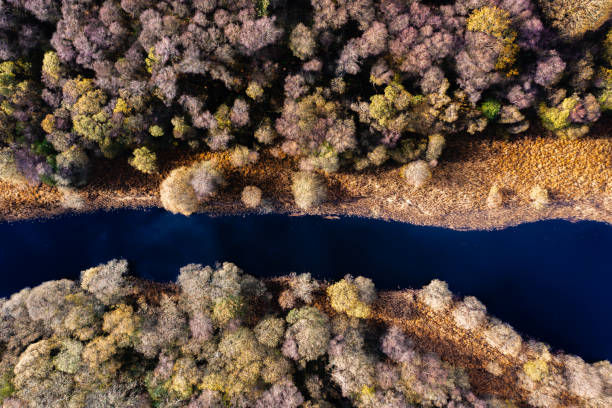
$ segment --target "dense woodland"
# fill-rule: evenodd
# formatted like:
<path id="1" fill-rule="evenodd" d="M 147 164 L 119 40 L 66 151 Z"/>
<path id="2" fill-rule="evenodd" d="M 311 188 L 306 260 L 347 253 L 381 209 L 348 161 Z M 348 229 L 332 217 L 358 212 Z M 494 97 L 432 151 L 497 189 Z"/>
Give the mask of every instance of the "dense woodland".
<path id="1" fill-rule="evenodd" d="M 26 288 L 6 299 L 0 299 L 0 403 L 3 408 L 106 407 L 179 407 L 196 408 L 229 407 L 283 408 L 366 407 L 387 408 L 412 407 L 515 407 L 528 405 L 549 408 L 564 406 L 609 407 L 612 402 L 612 365 L 606 361 L 588 364 L 578 357 L 552 352 L 546 344 L 525 340 L 509 326 L 488 315 L 485 306 L 474 297 L 454 298 L 444 282 L 436 280 L 414 293 L 414 301 L 430 312 L 451 316 L 452 330 L 466 330 L 471 337 L 480 336 L 499 357 L 487 362 L 486 368 L 492 375 L 513 378 L 527 400 L 510 402 L 504 396 L 479 395 L 473 391 L 465 368 L 444 361 L 430 350 L 416 347 L 412 339 L 398 326 L 384 324 L 372 317 L 377 294 L 372 280 L 348 275 L 334 284 L 317 282 L 308 273 L 265 282 L 244 273 L 233 263 L 218 264 L 213 267 L 191 264 L 180 269 L 176 284 L 159 285 L 130 278 L 126 260 L 115 260 L 83 271 L 78 282 L 67 280 L 48 281 L 34 288 Z M 517 367 L 519 372 L 508 371 L 510 363 Z"/>
<path id="2" fill-rule="evenodd" d="M 235 166 L 250 165 L 267 146 L 277 154 L 293 156 L 311 180 L 313 171 L 361 170 L 388 162 L 408 165 L 402 172 L 410 183 L 421 185 L 436 164 L 447 138 L 460 133 L 476 134 L 491 126 L 508 135 L 521 134 L 537 123 L 559 138 L 581 138 L 612 104 L 612 33 L 609 22 L 612 3 L 608 0 L 479 0 L 435 1 L 417 0 L 205 0 L 0 0 L 0 175 L 4 180 L 78 187 L 87 183 L 93 157 L 124 160 L 147 175 L 158 171 L 158 154 L 165 149 L 189 148 L 198 151 L 229 149 Z M 202 169 L 185 177 L 200 187 L 189 192 L 204 199 L 220 179 Z M 305 207 L 323 198 L 318 192 L 303 199 Z"/>

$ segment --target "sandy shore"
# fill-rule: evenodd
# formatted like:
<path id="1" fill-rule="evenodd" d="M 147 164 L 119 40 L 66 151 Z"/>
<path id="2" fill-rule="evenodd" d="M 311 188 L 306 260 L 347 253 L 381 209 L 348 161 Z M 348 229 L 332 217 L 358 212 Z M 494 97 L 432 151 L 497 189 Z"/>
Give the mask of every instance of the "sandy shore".
<path id="1" fill-rule="evenodd" d="M 589 138 L 566 142 L 553 137 L 524 137 L 513 140 L 496 139 L 489 136 L 450 138 L 439 165 L 433 169 L 433 178 L 426 186 L 416 189 L 406 184 L 400 176 L 398 166 L 386 165 L 359 173 L 348 171 L 326 175 L 330 199 L 320 207 L 307 213 L 328 216 L 356 216 L 459 229 L 496 229 L 545 219 L 590 220 L 612 223 L 612 140 L 607 137 L 608 124 L 600 123 Z M 158 184 L 172 168 L 203 158 L 216 158 L 228 181 L 228 186 L 202 208 L 203 212 L 214 214 L 243 214 L 247 211 L 240 201 L 240 192 L 245 185 L 257 185 L 262 189 L 268 204 L 262 211 L 294 215 L 306 214 L 294 206 L 290 190 L 290 176 L 298 167 L 290 157 L 273 157 L 270 151 L 261 151 L 261 159 L 256 165 L 245 168 L 232 168 L 227 153 L 199 154 L 184 151 L 160 157 L 160 174 L 148 176 L 138 173 L 122 160 L 110 161 L 99 160 L 95 164 L 96 170 L 89 185 L 66 198 L 57 189 L 47 186 L 14 186 L 0 181 L 0 220 L 12 221 L 42 217 L 49 217 L 72 211 L 84 212 L 123 208 L 160 207 Z M 529 192 L 536 184 L 549 190 L 551 205 L 536 211 L 529 200 Z M 487 207 L 486 200 L 490 189 L 495 183 L 502 191 L 504 199 L 501 207 L 493 209 Z"/>

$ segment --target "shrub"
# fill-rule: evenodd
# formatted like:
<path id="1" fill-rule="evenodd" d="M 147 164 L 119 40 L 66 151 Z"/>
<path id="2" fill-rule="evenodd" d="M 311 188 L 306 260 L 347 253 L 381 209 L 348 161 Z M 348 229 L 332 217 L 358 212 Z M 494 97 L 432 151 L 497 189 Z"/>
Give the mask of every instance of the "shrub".
<path id="1" fill-rule="evenodd" d="M 256 298 L 265 299 L 268 295 L 264 285 L 251 276 L 246 274 L 234 264 L 226 262 L 214 269 L 197 264 L 190 264 L 180 269 L 177 281 L 184 297 L 183 301 L 185 310 L 189 311 L 192 316 L 203 312 L 210 311 L 214 320 L 224 324 L 230 320 L 239 316 L 245 311 L 245 300 Z"/>
<path id="2" fill-rule="evenodd" d="M 453 317 L 456 324 L 460 327 L 467 330 L 473 330 L 483 325 L 486 321 L 486 307 L 474 297 L 468 295 L 462 302 L 458 303 L 453 312 Z"/>
<path id="3" fill-rule="evenodd" d="M 375 375 L 376 359 L 375 355 L 369 353 L 364 350 L 364 339 L 362 333 L 354 329 L 350 329 L 345 334 L 337 336 L 331 340 L 328 349 L 329 361 L 328 368 L 331 372 L 331 376 L 340 387 L 344 397 L 352 397 L 356 399 L 363 398 L 365 394 L 369 394 L 375 384 Z"/>
<path id="4" fill-rule="evenodd" d="M 298 309 L 294 309 L 290 311 L 286 318 L 287 321 L 290 325 L 285 334 L 285 340 L 283 346 L 283 354 L 287 357 L 305 362 L 315 360 L 324 354 L 330 338 L 329 323 L 329 318 L 317 309 L 309 306 Z"/>
<path id="5" fill-rule="evenodd" d="M 596 30 L 607 21 L 612 11 L 612 5 L 609 1 L 601 0 L 584 0 L 578 3 L 571 0 L 537 0 L 544 14 L 554 28 L 558 30 L 561 35 L 569 39 L 579 37 L 588 31 L 592 31 Z"/>
<path id="6" fill-rule="evenodd" d="M 361 277 L 354 279 L 347 275 L 346 277 L 332 285 L 328 286 L 327 291 L 327 295 L 331 306 L 335 311 L 346 314 L 351 317 L 362 318 L 367 318 L 371 313 L 370 305 L 374 300 L 376 295 L 373 284 L 369 279 Z"/>
<path id="7" fill-rule="evenodd" d="M 215 169 L 215 162 L 211 161 L 201 161 L 203 162 L 198 162 L 191 166 L 190 171 L 191 171 L 191 175 L 189 183 L 192 187 L 198 200 L 203 202 L 214 194 L 219 186 L 224 185 L 225 182 L 220 172 Z"/>
<path id="8" fill-rule="evenodd" d="M 223 402 L 222 397 L 220 393 L 216 391 L 207 390 L 203 390 L 197 397 L 192 398 L 191 402 L 187 406 L 187 408 L 225 408 L 226 405 Z"/>
<path id="9" fill-rule="evenodd" d="M 105 264 L 101 264 L 96 267 L 90 268 L 81 272 L 80 281 L 81 288 L 89 292 L 99 300 L 105 304 L 109 305 L 117 302 L 127 295 L 130 286 L 124 277 L 128 271 L 128 264 L 126 260 L 122 260 L 114 259 Z"/>
<path id="10" fill-rule="evenodd" d="M 278 407 L 289 408 L 297 408 L 304 402 L 304 398 L 294 384 L 287 382 L 275 384 L 264 393 L 261 398 L 257 400 L 255 408 L 274 408 Z"/>
<path id="11" fill-rule="evenodd" d="M 474 32 L 481 32 L 489 35 L 501 41 L 501 48 L 499 52 L 495 66 L 496 70 L 508 70 L 509 77 L 513 73 L 509 70 L 515 62 L 519 47 L 515 42 L 517 35 L 516 31 L 512 27 L 512 22 L 510 13 L 506 10 L 495 6 L 484 6 L 473 11 L 468 17 L 466 26 L 467 30 Z"/>
<path id="12" fill-rule="evenodd" d="M 435 279 L 418 292 L 419 301 L 420 300 L 432 309 L 437 312 L 445 310 L 451 306 L 453 301 L 452 294 L 449 290 L 446 282 Z"/>
<path id="13" fill-rule="evenodd" d="M 160 137 L 164 135 L 164 131 L 163 130 L 160 126 L 156 125 L 153 125 L 149 127 L 149 134 L 154 137 Z"/>
<path id="14" fill-rule="evenodd" d="M 305 273 L 298 275 L 292 272 L 289 276 L 289 284 L 292 292 L 295 298 L 302 300 L 305 304 L 311 304 L 313 300 L 313 292 L 319 289 L 320 286 L 318 282 L 312 278 L 310 273 Z"/>
<path id="15" fill-rule="evenodd" d="M 259 155 L 256 151 L 249 150 L 246 146 L 238 145 L 233 150 L 230 157 L 231 162 L 233 166 L 238 167 L 242 167 L 247 165 L 251 165 L 257 162 Z"/>
<path id="16" fill-rule="evenodd" d="M 369 306 L 360 300 L 355 285 L 343 278 L 342 280 L 332 285 L 327 288 L 327 295 L 332 308 L 337 312 L 344 313 L 352 317 L 362 318 L 366 318 L 370 315 L 370 310 Z"/>
<path id="17" fill-rule="evenodd" d="M 42 324 L 55 329 L 59 327 L 59 323 L 66 313 L 68 306 L 65 298 L 74 291 L 75 287 L 74 282 L 66 279 L 61 280 L 48 281 L 32 289 L 29 294 L 25 302 L 30 318 L 35 321 L 39 321 Z"/>
<path id="18" fill-rule="evenodd" d="M 213 333 L 213 323 L 210 317 L 201 312 L 197 312 L 189 321 L 189 325 L 190 331 L 193 337 L 199 341 L 204 341 L 208 340 L 212 337 Z"/>
<path id="19" fill-rule="evenodd" d="M 132 341 L 139 325 L 139 319 L 134 313 L 132 306 L 123 304 L 118 304 L 114 309 L 104 314 L 102 327 L 105 332 L 109 333 L 108 340 L 109 340 L 118 347 L 127 347 Z"/>
<path id="20" fill-rule="evenodd" d="M 217 187 L 224 184 L 223 176 L 214 168 L 215 163 L 211 161 L 196 162 L 196 163 L 189 167 L 180 167 L 171 171 L 167 178 L 163 180 L 160 186 L 160 196 L 162 204 L 167 210 L 175 214 L 180 213 L 188 217 L 199 208 L 201 202 L 211 197 L 216 191 Z"/>
<path id="21" fill-rule="evenodd" d="M 499 208 L 503 206 L 503 194 L 497 185 L 493 185 L 489 191 L 486 202 L 489 209 L 494 209 Z"/>
<path id="22" fill-rule="evenodd" d="M 258 341 L 262 344 L 271 348 L 275 348 L 279 345 L 282 338 L 284 337 L 285 329 L 284 319 L 271 317 L 268 317 L 263 319 L 255 326 L 254 331 Z"/>
<path id="23" fill-rule="evenodd" d="M 566 355 L 564 358 L 565 372 L 565 377 L 568 382 L 569 390 L 576 395 L 583 398 L 590 399 L 598 398 L 601 396 L 603 389 L 603 385 L 596 368 L 586 363 L 580 357 Z"/>
<path id="24" fill-rule="evenodd" d="M 68 209 L 77 210 L 82 210 L 85 206 L 85 200 L 79 195 L 77 191 L 69 187 L 59 187 L 58 189 L 62 195 L 61 202 L 61 206 Z"/>
<path id="25" fill-rule="evenodd" d="M 241 194 L 241 199 L 244 205 L 248 208 L 256 208 L 260 205 L 262 197 L 262 190 L 255 186 L 246 186 L 243 190 Z"/>
<path id="26" fill-rule="evenodd" d="M 245 92 L 250 98 L 257 101 L 261 100 L 264 94 L 264 90 L 259 83 L 255 82 L 256 81 L 253 81 L 249 82 L 248 86 Z"/>
<path id="27" fill-rule="evenodd" d="M 532 202 L 533 207 L 538 210 L 545 208 L 550 202 L 548 192 L 546 189 L 540 186 L 534 186 L 530 191 L 529 197 Z"/>
<path id="28" fill-rule="evenodd" d="M 188 216 L 198 210 L 200 204 L 198 198 L 194 189 L 190 182 L 192 174 L 192 170 L 187 167 L 180 167 L 171 171 L 169 175 L 164 179 L 160 185 L 160 197 L 163 207 L 174 214 L 179 213 Z"/>
<path id="29" fill-rule="evenodd" d="M 503 354 L 512 357 L 517 357 L 521 349 L 522 341 L 521 337 L 508 325 L 500 322 L 494 319 L 489 327 L 484 333 L 484 337 L 488 344 Z"/>
<path id="30" fill-rule="evenodd" d="M 281 308 L 286 310 L 291 309 L 295 307 L 296 299 L 296 298 L 293 291 L 289 290 L 285 290 L 280 293 L 278 300 L 279 306 L 280 304 Z"/>
<path id="31" fill-rule="evenodd" d="M 141 172 L 147 174 L 153 174 L 158 171 L 157 164 L 157 157 L 155 153 L 150 150 L 146 147 L 142 147 L 134 150 L 132 156 L 129 160 L 129 164 Z"/>
<path id="32" fill-rule="evenodd" d="M 186 305 L 189 305 L 188 309 L 194 314 L 202 312 L 212 305 L 212 295 L 209 290 L 209 286 L 214 272 L 210 266 L 204 267 L 199 264 L 190 264 L 180 268 L 177 279 L 177 283 L 185 300 Z"/>
<path id="33" fill-rule="evenodd" d="M 441 155 L 446 143 L 444 136 L 440 134 L 433 134 L 429 136 L 426 154 L 425 156 L 426 160 L 430 163 L 437 163 L 437 161 L 440 156 Z"/>
<path id="34" fill-rule="evenodd" d="M 16 164 L 14 155 L 12 151 L 8 148 L 0 149 L 0 180 L 8 182 L 14 184 L 22 184 L 27 182 L 26 178 L 20 173 L 18 169 Z"/>
<path id="35" fill-rule="evenodd" d="M 260 372 L 265 353 L 263 347 L 257 341 L 252 331 L 244 327 L 240 327 L 232 331 L 226 331 L 223 335 L 219 343 L 218 350 L 224 358 L 224 369 L 221 373 L 223 376 L 222 389 L 229 397 L 247 391 L 255 385 L 260 376 Z M 204 378 L 202 388 L 207 389 L 211 389 L 207 383 L 213 379 L 214 374 Z"/>
<path id="36" fill-rule="evenodd" d="M 374 148 L 372 152 L 368 153 L 367 158 L 368 162 L 376 166 L 380 166 L 381 165 L 388 160 L 389 156 L 387 149 L 384 145 L 380 145 Z"/>
<path id="37" fill-rule="evenodd" d="M 413 343 L 403 332 L 398 326 L 390 326 L 381 340 L 381 351 L 394 361 L 401 363 L 408 363 L 414 358 L 415 354 Z"/>
<path id="38" fill-rule="evenodd" d="M 266 145 L 272 144 L 277 136 L 276 132 L 269 121 L 264 121 L 264 124 L 257 129 L 254 134 L 255 139 L 259 142 Z"/>
<path id="39" fill-rule="evenodd" d="M 300 22 L 293 30 L 290 35 L 289 46 L 294 55 L 302 60 L 306 60 L 310 58 L 314 55 L 316 44 L 312 31 Z"/>
<path id="40" fill-rule="evenodd" d="M 80 367 L 81 361 L 81 354 L 83 349 L 83 345 L 81 342 L 69 339 L 65 339 L 61 341 L 61 347 L 59 353 L 53 358 L 53 362 L 56 369 L 67 374 L 75 374 Z"/>
<path id="41" fill-rule="evenodd" d="M 431 170 L 427 162 L 422 160 L 418 160 L 410 163 L 401 168 L 401 173 L 407 183 L 417 188 L 418 188 L 424 185 L 431 179 L 432 175 Z"/>
<path id="42" fill-rule="evenodd" d="M 480 108 L 483 114 L 486 118 L 490 120 L 494 120 L 500 112 L 501 108 L 501 103 L 494 99 L 487 99 L 481 104 Z"/>
<path id="43" fill-rule="evenodd" d="M 377 295 L 374 283 L 371 279 L 359 276 L 354 279 L 353 282 L 357 289 L 360 298 L 364 303 L 371 304 L 376 300 Z"/>
<path id="44" fill-rule="evenodd" d="M 243 315 L 246 306 L 242 297 L 240 296 L 228 296 L 228 297 L 217 299 L 214 304 L 212 311 L 212 317 L 214 322 L 221 326 L 226 325 L 230 320 L 238 318 Z"/>
<path id="45" fill-rule="evenodd" d="M 298 207 L 303 210 L 306 210 L 319 205 L 326 199 L 327 194 L 325 182 L 322 177 L 314 173 L 306 172 L 296 172 L 292 178 L 292 190 L 295 202 Z"/>
<path id="46" fill-rule="evenodd" d="M 65 74 L 63 71 L 60 61 L 56 52 L 52 51 L 47 51 L 44 55 L 42 63 L 42 78 L 44 82 L 48 85 L 52 87 L 60 87 L 60 80 Z"/>
<path id="47" fill-rule="evenodd" d="M 0 375 L 0 404 L 2 402 L 13 394 L 15 390 L 12 381 L 11 375 L 7 372 Z"/>
<path id="48" fill-rule="evenodd" d="M 56 162 L 59 176 L 58 180 L 58 184 L 65 185 L 69 184 L 78 187 L 84 186 L 88 180 L 90 163 L 87 154 L 80 148 L 73 146 L 69 149 L 56 155 Z"/>
<path id="49" fill-rule="evenodd" d="M 549 370 L 547 362 L 541 359 L 531 360 L 527 362 L 523 365 L 523 371 L 531 380 L 536 382 L 540 381 L 547 375 Z"/>

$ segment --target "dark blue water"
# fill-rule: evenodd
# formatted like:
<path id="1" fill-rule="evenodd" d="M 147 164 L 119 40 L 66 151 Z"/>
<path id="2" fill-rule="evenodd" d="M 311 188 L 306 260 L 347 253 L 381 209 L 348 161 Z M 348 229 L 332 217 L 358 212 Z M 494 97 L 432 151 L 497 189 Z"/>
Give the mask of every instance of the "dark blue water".
<path id="1" fill-rule="evenodd" d="M 422 286 L 434 278 L 446 280 L 454 293 L 477 296 L 494 315 L 514 326 L 518 331 L 550 344 L 556 349 L 580 355 L 589 360 L 612 359 L 612 257 L 612 226 L 592 222 L 571 223 L 563 221 L 545 221 L 497 231 L 460 232 L 444 229 L 351 218 L 330 220 L 314 217 L 258 216 L 241 217 L 175 216 L 161 210 L 145 211 L 125 211 L 66 217 L 44 221 L 0 224 L 0 269 L 2 273 L 0 296 L 7 296 L 23 287 L 62 277 L 77 278 L 80 270 L 119 257 L 128 259 L 135 274 L 146 278 L 164 281 L 174 280 L 180 266 L 194 262 L 208 264 L 231 259 L 248 273 L 261 277 L 286 274 L 290 272 L 310 272 L 317 277 L 332 280 L 349 273 L 373 278 L 378 288 L 390 289 Z"/>

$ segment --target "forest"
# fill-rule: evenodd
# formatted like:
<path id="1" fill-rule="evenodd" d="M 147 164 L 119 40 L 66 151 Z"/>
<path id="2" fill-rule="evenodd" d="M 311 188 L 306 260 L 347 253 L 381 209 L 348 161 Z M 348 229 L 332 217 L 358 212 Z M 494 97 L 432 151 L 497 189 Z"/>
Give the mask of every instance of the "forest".
<path id="1" fill-rule="evenodd" d="M 546 408 L 571 406 L 606 407 L 612 403 L 612 366 L 608 360 L 590 364 L 578 357 L 553 351 L 545 344 L 524 338 L 510 327 L 487 313 L 486 307 L 473 296 L 454 297 L 445 282 L 437 280 L 408 294 L 409 301 L 402 310 L 421 307 L 438 333 L 448 329 L 480 342 L 472 358 L 460 364 L 449 362 L 431 350 L 433 342 L 418 342 L 404 324 L 390 324 L 381 318 L 376 301 L 379 294 L 370 279 L 348 275 L 334 283 L 316 281 L 309 273 L 291 274 L 282 278 L 258 280 L 230 262 L 208 266 L 192 263 L 181 268 L 175 283 L 163 284 L 144 281 L 129 275 L 127 260 L 116 259 L 82 271 L 78 281 L 61 279 L 24 289 L 0 301 L 0 402 L 3 408 L 109 407 L 175 407 L 198 408 L 225 407 L 289 408 L 342 407 L 506 407 L 530 406 Z M 492 383 L 505 381 L 515 395 Z M 473 369 L 481 352 L 483 368 Z"/>
<path id="2" fill-rule="evenodd" d="M 609 22 L 612 2 L 604 0 L 461 0 L 440 2 L 421 0 L 97 0 L 0 0 L 0 179 L 13 182 L 78 187 L 86 186 L 96 159 L 122 159 L 144 174 L 158 173 L 160 153 L 173 150 L 226 151 L 236 167 L 255 163 L 265 148 L 277 157 L 294 157 L 300 172 L 294 177 L 292 188 L 301 209 L 315 205 L 325 197 L 315 172 L 361 171 L 388 163 L 402 167 L 400 173 L 410 183 L 419 187 L 429 178 L 449 137 L 481 133 L 488 128 L 514 138 L 537 126 L 552 137 L 570 139 L 583 138 L 612 105 L 612 33 Z M 173 180 L 188 199 L 167 199 L 167 208 L 187 214 L 192 211 L 195 196 L 201 202 L 223 181 L 213 163 L 199 163 L 196 169 L 177 171 Z M 255 206 L 262 193 L 252 186 L 242 194 L 246 206 Z M 541 191 L 534 191 L 535 200 L 546 201 Z"/>

